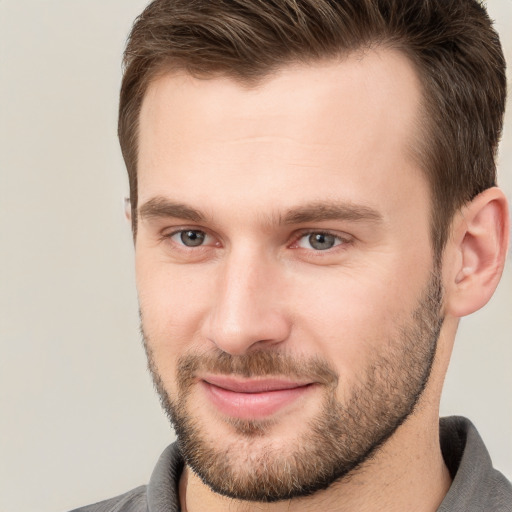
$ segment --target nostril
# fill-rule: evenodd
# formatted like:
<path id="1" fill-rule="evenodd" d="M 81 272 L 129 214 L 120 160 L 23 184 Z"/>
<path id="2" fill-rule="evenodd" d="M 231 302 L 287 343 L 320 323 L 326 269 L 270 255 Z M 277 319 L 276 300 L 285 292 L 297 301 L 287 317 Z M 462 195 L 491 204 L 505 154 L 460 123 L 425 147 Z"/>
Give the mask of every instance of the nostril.
<path id="1" fill-rule="evenodd" d="M 245 317 L 236 322 L 227 319 L 223 323 L 220 318 L 211 323 L 206 333 L 206 338 L 218 348 L 224 352 L 234 355 L 241 355 L 262 347 L 282 343 L 289 337 L 290 331 L 290 324 L 285 317 L 276 312 L 273 312 L 266 315 L 255 315 L 253 318 Z"/>

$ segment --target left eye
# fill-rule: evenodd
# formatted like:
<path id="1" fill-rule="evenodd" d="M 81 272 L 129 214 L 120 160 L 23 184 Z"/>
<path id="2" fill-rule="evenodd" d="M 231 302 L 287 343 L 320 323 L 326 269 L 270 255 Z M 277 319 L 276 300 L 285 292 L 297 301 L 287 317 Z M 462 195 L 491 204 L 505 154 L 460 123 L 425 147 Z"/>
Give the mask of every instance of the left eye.
<path id="1" fill-rule="evenodd" d="M 313 249 L 317 251 L 321 251 L 331 249 L 331 248 L 341 244 L 342 240 L 338 237 L 334 235 L 327 233 L 317 232 L 315 233 L 310 233 L 303 236 L 299 239 L 297 243 L 298 247 L 309 249 Z"/>
<path id="2" fill-rule="evenodd" d="M 204 232 L 200 230 L 183 230 L 172 234 L 171 239 L 181 245 L 184 245 L 188 247 L 197 247 L 203 245 L 208 240 L 209 236 Z"/>

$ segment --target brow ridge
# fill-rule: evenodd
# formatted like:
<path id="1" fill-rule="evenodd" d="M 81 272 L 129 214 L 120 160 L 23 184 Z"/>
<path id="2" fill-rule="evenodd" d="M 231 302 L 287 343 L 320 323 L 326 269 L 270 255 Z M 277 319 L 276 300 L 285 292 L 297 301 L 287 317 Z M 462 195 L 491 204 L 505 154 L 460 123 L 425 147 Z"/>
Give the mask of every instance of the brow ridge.
<path id="1" fill-rule="evenodd" d="M 311 203 L 288 210 L 283 217 L 282 224 L 298 224 L 310 222 L 319 222 L 329 220 L 335 220 L 381 222 L 383 217 L 378 211 L 368 206 L 349 203 L 320 201 Z"/>
<path id="2" fill-rule="evenodd" d="M 371 222 L 382 222 L 382 216 L 379 212 L 368 206 L 342 202 L 330 201 L 318 201 L 292 208 L 277 217 L 277 224 L 289 225 L 332 220 L 342 220 L 358 222 L 364 221 Z M 186 204 L 172 201 L 160 195 L 149 200 L 139 208 L 139 215 L 142 220 L 157 218 L 177 218 L 197 222 L 206 222 L 206 216 L 200 211 Z"/>
<path id="3" fill-rule="evenodd" d="M 142 220 L 146 220 L 154 218 L 177 218 L 187 220 L 194 222 L 204 222 L 205 218 L 204 214 L 192 207 L 183 203 L 175 202 L 161 196 L 157 196 L 149 200 L 139 208 L 139 216 Z"/>

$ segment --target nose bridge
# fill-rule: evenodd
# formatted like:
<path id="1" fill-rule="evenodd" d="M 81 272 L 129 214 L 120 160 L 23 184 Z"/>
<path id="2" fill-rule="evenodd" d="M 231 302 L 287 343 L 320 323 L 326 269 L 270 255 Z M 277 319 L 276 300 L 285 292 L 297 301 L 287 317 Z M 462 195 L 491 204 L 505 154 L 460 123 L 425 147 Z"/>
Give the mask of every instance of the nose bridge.
<path id="1" fill-rule="evenodd" d="M 248 244 L 231 250 L 224 260 L 217 279 L 214 303 L 212 307 L 208 337 L 222 350 L 234 355 L 244 353 L 256 345 L 278 343 L 287 338 L 289 329 L 284 310 L 280 300 L 278 262 L 273 260 L 257 247 Z"/>

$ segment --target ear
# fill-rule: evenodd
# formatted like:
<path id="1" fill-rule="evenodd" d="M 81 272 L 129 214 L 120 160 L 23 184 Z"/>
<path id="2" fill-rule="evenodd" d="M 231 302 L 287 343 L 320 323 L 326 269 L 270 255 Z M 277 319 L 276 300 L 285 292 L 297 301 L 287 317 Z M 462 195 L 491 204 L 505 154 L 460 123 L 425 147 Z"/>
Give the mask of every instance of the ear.
<path id="1" fill-rule="evenodd" d="M 124 215 L 127 221 L 131 223 L 131 215 L 132 217 L 131 210 L 131 202 L 129 197 L 125 197 L 123 201 L 124 203 Z"/>
<path id="2" fill-rule="evenodd" d="M 455 215 L 452 225 L 451 237 L 446 249 L 443 265 L 447 265 L 445 277 L 445 303 L 446 313 L 456 317 L 460 317 L 473 313 L 485 305 L 491 298 L 499 282 L 505 264 L 509 240 L 509 232 L 510 226 L 507 199 L 499 188 L 493 187 L 481 193 Z"/>

